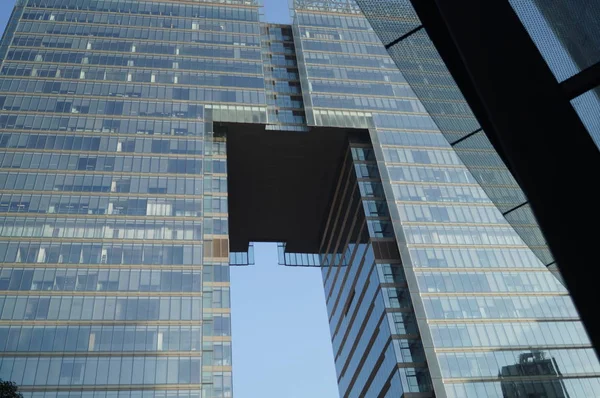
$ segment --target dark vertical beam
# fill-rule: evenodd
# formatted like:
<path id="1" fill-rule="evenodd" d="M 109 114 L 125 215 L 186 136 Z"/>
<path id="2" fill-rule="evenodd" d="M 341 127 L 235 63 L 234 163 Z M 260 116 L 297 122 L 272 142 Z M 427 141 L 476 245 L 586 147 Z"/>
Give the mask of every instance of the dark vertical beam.
<path id="1" fill-rule="evenodd" d="M 499 150 L 527 196 L 596 350 L 600 347 L 600 326 L 597 314 L 598 282 L 593 276 L 599 257 L 596 228 L 600 225 L 600 212 L 596 209 L 595 178 L 600 169 L 600 153 L 567 98 L 508 2 L 504 0 L 412 0 L 413 5 L 428 33 L 495 147 Z"/>

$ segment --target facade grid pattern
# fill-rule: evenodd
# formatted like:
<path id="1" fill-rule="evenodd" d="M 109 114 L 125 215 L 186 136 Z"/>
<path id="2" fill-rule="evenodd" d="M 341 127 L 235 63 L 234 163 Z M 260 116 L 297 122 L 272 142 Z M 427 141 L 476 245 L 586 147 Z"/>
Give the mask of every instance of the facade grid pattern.
<path id="1" fill-rule="evenodd" d="M 565 288 L 546 266 L 553 261 L 544 255 L 547 249 L 533 217 L 528 217 L 522 192 L 489 143 L 482 140 L 479 127 L 462 96 L 454 98 L 423 90 L 445 88 L 447 93 L 458 92 L 451 81 L 443 82 L 445 67 L 432 45 L 426 42 L 417 20 L 412 19 L 408 2 L 361 2 L 377 30 L 392 19 L 398 37 L 410 33 L 405 39 L 389 47 L 391 56 L 374 48 L 378 38 L 365 16 L 338 12 L 321 13 L 297 3 L 294 25 L 300 64 L 301 79 L 309 124 L 347 127 L 368 126 L 381 180 L 379 184 L 374 181 L 363 189 L 386 198 L 392 222 L 391 232 L 398 243 L 401 261 L 436 397 L 511 396 L 543 393 L 555 397 L 584 395 L 598 380 L 598 358 L 589 355 L 591 346 Z M 389 101 L 373 101 L 369 112 L 365 112 L 361 94 L 353 90 L 350 69 L 371 66 L 371 74 L 383 76 L 380 90 L 388 89 Z M 320 76 L 309 66 L 314 60 L 344 79 L 336 91 L 318 85 Z M 527 363 L 539 364 L 537 373 L 525 379 L 515 370 Z M 386 6 L 404 18 L 389 17 L 381 12 Z M 359 178 L 372 176 L 375 171 L 367 167 L 360 170 Z M 387 63 L 394 62 L 400 68 L 388 75 Z M 352 62 L 339 57 L 348 53 L 357 53 Z M 512 219 L 510 209 L 518 207 L 523 211 Z M 507 353 L 501 357 L 491 357 L 499 347 Z M 394 48 L 408 45 L 407 52 L 394 52 Z M 319 101 L 325 94 L 331 97 L 329 101 Z M 579 363 L 580 355 L 589 358 Z"/>
<path id="2" fill-rule="evenodd" d="M 230 325 L 226 139 L 212 134 L 212 121 L 227 120 L 262 123 L 267 119 L 260 43 L 259 4 L 253 1 L 204 2 L 146 1 L 31 0 L 18 3 L 2 42 L 3 59 L 0 71 L 1 186 L 0 279 L 0 350 L 0 378 L 17 382 L 26 397 L 87 396 L 92 397 L 232 397 Z"/>
<path id="3" fill-rule="evenodd" d="M 394 36 L 376 33 L 390 21 L 380 13 L 391 1 L 293 0 L 293 25 L 260 24 L 259 1 L 18 0 L 0 48 L 0 379 L 16 381 L 26 398 L 168 398 L 232 398 L 230 265 L 251 265 L 254 253 L 229 252 L 228 141 L 227 123 L 238 126 L 256 125 L 297 137 L 306 132 L 337 130 L 349 139 L 335 188 L 328 208 L 319 253 L 286 253 L 286 243 L 279 244 L 282 265 L 321 266 L 341 397 L 506 397 L 534 396 L 586 398 L 600 389 L 600 368 L 566 289 L 545 266 L 553 262 L 519 187 L 487 140 L 405 0 L 392 2 L 403 17 L 392 20 Z"/>

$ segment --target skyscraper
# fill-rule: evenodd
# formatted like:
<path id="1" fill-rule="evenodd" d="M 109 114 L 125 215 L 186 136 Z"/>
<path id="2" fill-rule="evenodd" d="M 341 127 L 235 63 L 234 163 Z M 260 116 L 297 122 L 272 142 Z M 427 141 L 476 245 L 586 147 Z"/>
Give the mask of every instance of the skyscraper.
<path id="1" fill-rule="evenodd" d="M 0 210 L 5 213 L 0 224 L 0 351 L 0 378 L 16 381 L 27 397 L 232 397 L 229 297 L 229 264 L 249 264 L 251 241 L 281 241 L 281 262 L 290 266 L 321 266 L 341 397 L 508 397 L 534 390 L 549 397 L 588 397 L 600 388 L 600 367 L 564 286 L 547 270 L 536 246 L 524 241 L 482 187 L 482 182 L 464 164 L 416 95 L 354 2 L 295 0 L 293 26 L 260 23 L 258 1 L 19 0 L 1 44 L 0 95 Z M 472 119 L 446 110 L 437 115 L 460 132 L 472 127 Z M 555 373 L 512 372 L 531 357 Z M 500 181 L 495 189 L 513 189 Z"/>
<path id="2" fill-rule="evenodd" d="M 566 283 L 595 345 L 600 345 L 600 328 L 595 311 L 587 304 L 596 299 L 594 282 L 581 276 L 588 271 L 578 265 L 596 261 L 595 238 L 574 236 L 566 231 L 581 230 L 600 221 L 587 216 L 587 208 L 579 206 L 579 198 L 594 194 L 585 190 L 587 174 L 600 168 L 600 153 L 598 149 L 600 101 L 598 95 L 600 80 L 600 61 L 597 42 L 599 6 L 596 1 L 561 2 L 525 0 L 483 2 L 466 0 L 459 7 L 447 0 L 418 1 L 414 0 L 356 0 L 362 9 L 393 59 L 462 160 L 519 234 L 549 268 Z M 471 131 L 458 131 L 438 117 L 447 111 L 449 102 L 460 106 L 460 112 L 470 117 L 478 128 Z M 515 190 L 495 189 L 494 177 L 481 179 L 477 169 L 488 169 L 485 174 L 507 176 Z M 557 194 L 556 179 L 562 180 Z M 572 209 L 566 217 L 565 208 Z"/>

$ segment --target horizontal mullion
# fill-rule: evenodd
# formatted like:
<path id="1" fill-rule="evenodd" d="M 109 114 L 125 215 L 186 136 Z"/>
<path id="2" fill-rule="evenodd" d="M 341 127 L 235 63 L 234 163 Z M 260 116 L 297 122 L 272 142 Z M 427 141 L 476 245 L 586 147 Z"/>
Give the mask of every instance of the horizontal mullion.
<path id="1" fill-rule="evenodd" d="M 76 385 L 70 386 L 60 385 L 52 386 L 48 385 L 34 386 L 19 386 L 19 392 L 44 392 L 48 391 L 57 392 L 65 392 L 74 391 L 78 393 L 85 391 L 95 392 L 102 391 L 137 391 L 141 390 L 143 391 L 166 390 L 172 391 L 185 390 L 194 390 L 201 391 L 204 384 L 131 384 L 127 385 L 121 384 L 117 384 L 113 385 Z"/>
<path id="2" fill-rule="evenodd" d="M 4 59 L 3 65 L 17 64 L 55 66 L 74 66 L 84 68 L 113 69 L 128 69 L 157 71 L 184 72 L 190 72 L 197 73 L 229 75 L 233 73 L 237 76 L 262 77 L 262 74 L 255 74 L 239 72 L 235 72 L 203 70 L 179 69 L 152 67 L 117 65 L 89 64 L 55 62 L 51 63 L 43 61 L 13 60 Z M 69 79 L 61 77 L 54 77 L 50 78 L 40 77 L 0 75 L 0 77 L 15 78 L 28 78 L 37 79 L 60 80 L 79 82 L 106 82 L 103 80 L 79 79 Z M 145 83 L 154 85 L 172 85 L 178 87 L 199 87 L 190 85 L 179 84 L 140 82 L 113 81 L 117 83 L 141 84 Z"/>
<path id="3" fill-rule="evenodd" d="M 157 26 L 133 25 L 129 25 L 80 21 L 36 20 L 20 18 L 19 22 L 24 23 L 28 22 L 33 23 L 48 23 L 53 25 L 82 26 L 104 27 L 111 28 L 118 28 L 146 30 L 153 30 L 172 31 L 189 33 L 192 32 L 196 32 L 209 33 L 221 35 L 228 35 L 251 36 L 262 37 L 261 33 L 252 33 L 232 32 L 212 30 L 185 28 L 169 28 Z M 253 22 L 226 20 L 227 21 L 251 25 L 255 24 L 258 25 L 258 23 Z M 94 14 L 114 14 L 100 11 L 85 11 L 85 14 L 93 13 Z M 175 17 L 168 16 L 168 18 L 179 19 L 188 19 L 195 22 L 199 19 L 195 18 Z M 14 34 L 27 34 L 31 32 L 17 31 Z M 41 32 L 32 32 L 37 34 L 45 34 Z M 218 20 L 212 19 L 208 19 L 209 21 Z M 36 10 L 41 10 L 38 8 L 33 8 Z M 65 11 L 64 9 L 60 9 L 60 11 Z M 93 36 L 97 38 L 102 36 Z M 126 14 L 129 15 L 136 15 L 134 14 Z M 124 15 L 116 13 L 118 15 Z M 165 17 L 164 15 L 159 17 Z"/>
<path id="4" fill-rule="evenodd" d="M 220 8 L 237 8 L 253 10 L 254 9 L 258 9 L 261 5 L 239 4 L 223 4 L 222 2 L 208 1 L 178 0 L 144 0 L 144 2 L 167 3 L 171 3 L 177 5 L 185 4 L 195 6 L 204 6 Z M 38 11 L 43 10 L 62 12 L 78 12 L 122 15 L 122 12 L 109 11 L 93 10 L 82 8 L 75 9 L 69 8 L 37 7 L 29 5 L 25 9 Z M 127 14 L 145 17 L 165 17 L 197 20 L 199 17 L 173 16 L 164 14 L 134 13 L 129 12 Z M 238 22 L 248 22 L 243 20 L 223 19 L 210 18 L 210 20 L 214 20 Z"/>
<path id="5" fill-rule="evenodd" d="M 193 265 L 149 264 L 127 264 L 93 263 L 23 263 L 2 263 L 2 268 L 9 269 L 28 269 L 32 268 L 41 269 L 98 269 L 148 270 L 169 271 L 173 270 L 190 271 L 203 271 L 203 265 Z M 230 286 L 230 282 L 210 282 L 202 281 L 202 285 L 208 287 L 214 286 L 217 287 L 225 287 Z"/>
<path id="6" fill-rule="evenodd" d="M 469 165 L 468 168 L 466 164 L 451 164 L 429 163 L 405 162 L 397 162 L 385 161 L 386 166 L 391 166 L 395 167 L 398 166 L 409 166 L 426 167 L 430 167 L 435 169 L 444 168 L 472 170 L 506 170 L 506 167 L 498 166 L 476 165 Z"/>
<path id="7" fill-rule="evenodd" d="M 142 134 L 122 133 L 109 133 L 85 131 L 51 130 L 33 130 L 9 128 L 0 128 L 0 133 L 27 133 L 37 135 L 71 135 L 82 136 L 101 137 L 124 138 L 144 138 L 149 139 L 172 140 L 180 140 L 205 141 L 204 136 L 202 135 L 193 135 L 188 136 L 180 135 L 167 135 L 155 134 L 151 135 L 147 134 L 141 135 Z M 202 155 L 207 157 L 210 155 Z"/>
<path id="8" fill-rule="evenodd" d="M 83 117 L 113 120 L 117 119 L 148 120 L 170 121 L 187 122 L 206 122 L 209 120 L 193 118 L 171 117 L 159 117 L 136 115 L 115 115 L 91 113 L 86 114 L 82 113 L 74 114 L 65 112 L 61 113 L 57 112 L 23 111 L 0 110 L 0 115 L 10 115 L 12 114 L 28 116 L 36 115 L 45 116 L 45 115 L 63 117 Z M 246 106 L 251 104 L 232 103 L 210 102 L 206 101 L 205 104 L 212 104 L 210 105 L 218 104 Z M 61 98 L 65 98 L 63 95 Z M 112 134 L 118 134 L 117 132 Z"/>
<path id="9" fill-rule="evenodd" d="M 202 357 L 202 351 L 178 351 L 180 350 L 172 351 L 159 350 L 153 351 L 98 351 L 100 350 L 90 351 L 85 351 L 63 351 L 59 352 L 47 351 L 6 351 L 0 352 L 0 357 L 34 357 L 38 358 L 59 357 L 119 357 L 123 356 L 142 357 L 163 357 L 167 356 L 190 357 Z"/>
<path id="10" fill-rule="evenodd" d="M 53 172 L 56 174 L 83 175 L 113 175 L 121 177 L 133 177 L 138 176 L 142 177 L 146 176 L 163 177 L 196 178 L 201 179 L 206 175 L 204 172 L 196 174 L 192 174 L 156 172 L 128 172 L 124 171 L 80 170 L 44 169 L 7 168 L 0 167 L 0 172 L 22 173 L 49 172 Z M 211 176 L 222 177 L 227 177 L 227 173 L 211 173 Z"/>
<path id="11" fill-rule="evenodd" d="M 203 322 L 200 320 L 191 320 L 187 321 L 177 320 L 152 320 L 148 321 L 142 320 L 83 320 L 77 319 L 79 320 L 0 320 L 0 326 L 200 326 Z"/>
<path id="12" fill-rule="evenodd" d="M 45 53 L 53 54 L 61 52 L 76 53 L 89 53 L 90 56 L 102 54 L 111 55 L 147 56 L 162 57 L 168 58 L 173 57 L 178 57 L 168 60 L 175 62 L 181 58 L 193 60 L 207 59 L 210 60 L 222 60 L 236 62 L 247 62 L 259 64 L 263 62 L 261 58 L 256 59 L 238 58 L 229 58 L 205 56 L 193 56 L 189 55 L 167 54 L 146 53 L 132 52 L 126 52 L 103 50 L 71 49 L 65 49 L 41 47 L 10 46 L 10 50 L 41 50 Z M 85 65 L 89 66 L 95 64 L 75 64 L 80 66 Z M 38 61 L 42 64 L 47 64 L 47 61 Z M 183 69 L 168 69 L 179 71 Z M 131 68 L 137 68 L 135 65 Z"/>
<path id="13" fill-rule="evenodd" d="M 145 157 L 174 158 L 195 159 L 206 159 L 204 155 L 190 154 L 180 154 L 158 153 L 132 152 L 116 152 L 94 151 L 70 150 L 48 149 L 26 148 L 20 148 L 0 147 L 0 153 L 4 152 L 9 153 L 30 153 L 53 154 L 62 154 L 69 155 L 73 154 L 84 155 L 96 155 L 112 157 L 122 157 L 131 156 L 136 158 Z M 209 154 L 206 158 L 213 158 Z"/>
<path id="14" fill-rule="evenodd" d="M 387 54 L 375 54 L 359 53 L 355 53 L 335 51 L 320 50 L 310 49 L 303 49 L 304 52 L 316 53 L 325 54 L 331 54 L 351 56 L 361 56 L 367 58 L 374 58 L 385 59 L 391 57 Z M 382 69 L 377 67 L 374 69 Z M 359 65 L 355 67 L 360 68 Z M 394 67 L 392 70 L 396 70 Z"/>
<path id="15" fill-rule="evenodd" d="M 207 212 L 200 216 L 174 216 L 152 215 L 129 215 L 107 214 L 90 214 L 68 213 L 45 213 L 27 212 L 0 212 L 0 217 L 33 218 L 55 218 L 60 219 L 64 218 L 81 220 L 86 219 L 112 219 L 130 221 L 147 221 L 151 219 L 153 220 L 170 221 L 197 221 L 203 218 L 218 217 L 228 217 L 228 213 L 213 213 Z M 73 195 L 77 198 L 86 195 Z M 57 195 L 61 197 L 66 195 Z"/>
<path id="16" fill-rule="evenodd" d="M 115 243 L 134 244 L 138 243 L 165 244 L 178 245 L 201 244 L 206 243 L 204 239 L 183 240 L 179 239 L 168 239 L 164 238 L 158 239 L 146 239 L 116 238 L 87 238 L 65 237 L 0 237 L 0 242 L 47 243 L 47 244 L 58 243 L 87 243 L 96 244 Z M 220 235 L 221 238 L 226 239 L 229 235 Z"/>
<path id="17" fill-rule="evenodd" d="M 132 41 L 136 44 L 148 43 L 153 44 L 167 44 L 190 45 L 197 47 L 218 47 L 252 49 L 257 50 L 261 48 L 260 44 L 252 45 L 233 44 L 214 42 L 196 42 L 178 41 L 134 38 L 106 36 L 82 35 L 73 34 L 55 33 L 32 32 L 16 31 L 13 37 L 40 38 L 62 38 L 85 39 L 90 40 L 93 45 L 93 40 L 122 41 Z M 51 47 L 35 47 L 11 46 L 11 48 L 38 48 L 61 51 L 70 50 L 78 50 L 80 49 Z M 153 53 L 145 53 L 129 52 L 132 54 L 155 54 Z M 165 54 L 168 55 L 187 56 L 176 54 Z M 249 34 L 250 36 L 259 36 L 255 34 Z M 97 51 L 93 49 L 86 51 Z"/>
<path id="18" fill-rule="evenodd" d="M 2 297 L 13 296 L 40 297 L 40 296 L 77 297 L 148 297 L 152 298 L 157 297 L 202 297 L 204 293 L 190 291 L 186 292 L 182 291 L 165 292 L 153 291 L 120 291 L 110 290 L 102 291 L 68 290 L 20 290 L 18 291 L 2 290 Z"/>
<path id="19" fill-rule="evenodd" d="M 200 199 L 204 197 L 223 197 L 225 198 L 229 195 L 225 192 L 213 192 L 206 194 L 202 193 L 196 194 L 171 194 L 137 193 L 115 192 L 96 192 L 76 191 L 34 190 L 15 190 L 3 189 L 1 194 L 49 195 L 62 195 L 66 194 L 73 195 L 91 196 L 114 197 L 123 197 L 161 199 L 163 198 L 186 199 Z"/>

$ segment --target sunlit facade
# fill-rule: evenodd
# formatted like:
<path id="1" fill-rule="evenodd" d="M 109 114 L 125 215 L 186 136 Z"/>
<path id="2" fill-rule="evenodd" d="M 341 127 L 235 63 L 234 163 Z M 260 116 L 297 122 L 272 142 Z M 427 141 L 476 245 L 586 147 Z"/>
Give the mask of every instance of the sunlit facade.
<path id="1" fill-rule="evenodd" d="M 395 237 L 400 253 L 392 289 L 381 275 L 370 283 L 359 284 L 365 291 L 375 283 L 381 288 L 374 296 L 355 300 L 352 279 L 332 277 L 343 273 L 352 251 L 340 249 L 337 263 L 324 256 L 322 265 L 326 292 L 334 292 L 327 303 L 339 297 L 355 310 L 358 317 L 330 316 L 341 397 L 411 396 L 462 397 L 586 397 L 600 390 L 600 365 L 565 287 L 546 267 L 554 263 L 528 207 L 521 204 L 523 193 L 483 135 L 477 122 L 451 80 L 445 81 L 442 59 L 421 37 L 410 37 L 398 45 L 398 59 L 392 59 L 354 1 L 296 1 L 294 25 L 308 124 L 368 128 L 374 153 L 370 165 L 357 164 L 355 168 L 364 201 L 369 238 Z M 364 8 L 383 19 L 379 36 L 393 35 L 414 24 L 414 12 L 407 9 L 403 19 L 385 17 L 390 3 L 403 15 L 401 2 L 364 1 Z M 398 328 L 410 328 L 410 318 L 394 322 L 391 317 L 376 332 L 368 328 L 380 311 L 397 316 L 415 313 L 419 343 L 413 345 Z M 346 355 L 344 327 L 364 333 L 350 358 Z M 365 366 L 354 374 L 344 374 L 347 364 Z M 541 363 L 552 362 L 552 369 L 539 364 L 522 369 L 535 358 Z M 387 352 L 383 343 L 387 338 L 395 349 Z M 386 214 L 380 214 L 385 204 L 376 205 L 377 201 L 387 202 Z M 391 329 L 391 336 L 382 334 L 382 328 Z M 381 298 L 385 305 L 378 309 Z"/>
<path id="2" fill-rule="evenodd" d="M 292 26 L 261 23 L 259 1 L 19 0 L 0 45 L 0 258 L 0 379 L 16 381 L 26 398 L 232 397 L 229 264 L 249 264 L 249 255 L 229 246 L 236 232 L 230 219 L 232 195 L 228 141 L 240 130 L 258 129 L 295 139 L 310 132 L 344 135 L 336 177 L 313 194 L 328 202 L 315 250 L 282 252 L 283 264 L 322 267 L 340 397 L 521 397 L 588 397 L 600 389 L 600 367 L 565 289 L 539 259 L 544 247 L 524 242 L 436 124 L 443 118 L 462 132 L 472 128 L 473 119 L 460 113 L 431 117 L 354 2 L 295 0 Z M 293 164 L 312 161 L 291 156 Z"/>
<path id="3" fill-rule="evenodd" d="M 253 1 L 230 1 L 226 4 L 170 1 L 19 0 L 2 43 L 3 59 L 0 81 L 1 198 L 0 289 L 0 348 L 2 352 L 0 378 L 18 383 L 25 395 L 44 396 L 227 397 L 232 396 L 226 162 L 224 137 L 212 137 L 212 117 L 265 123 L 266 113 L 258 3 Z"/>

